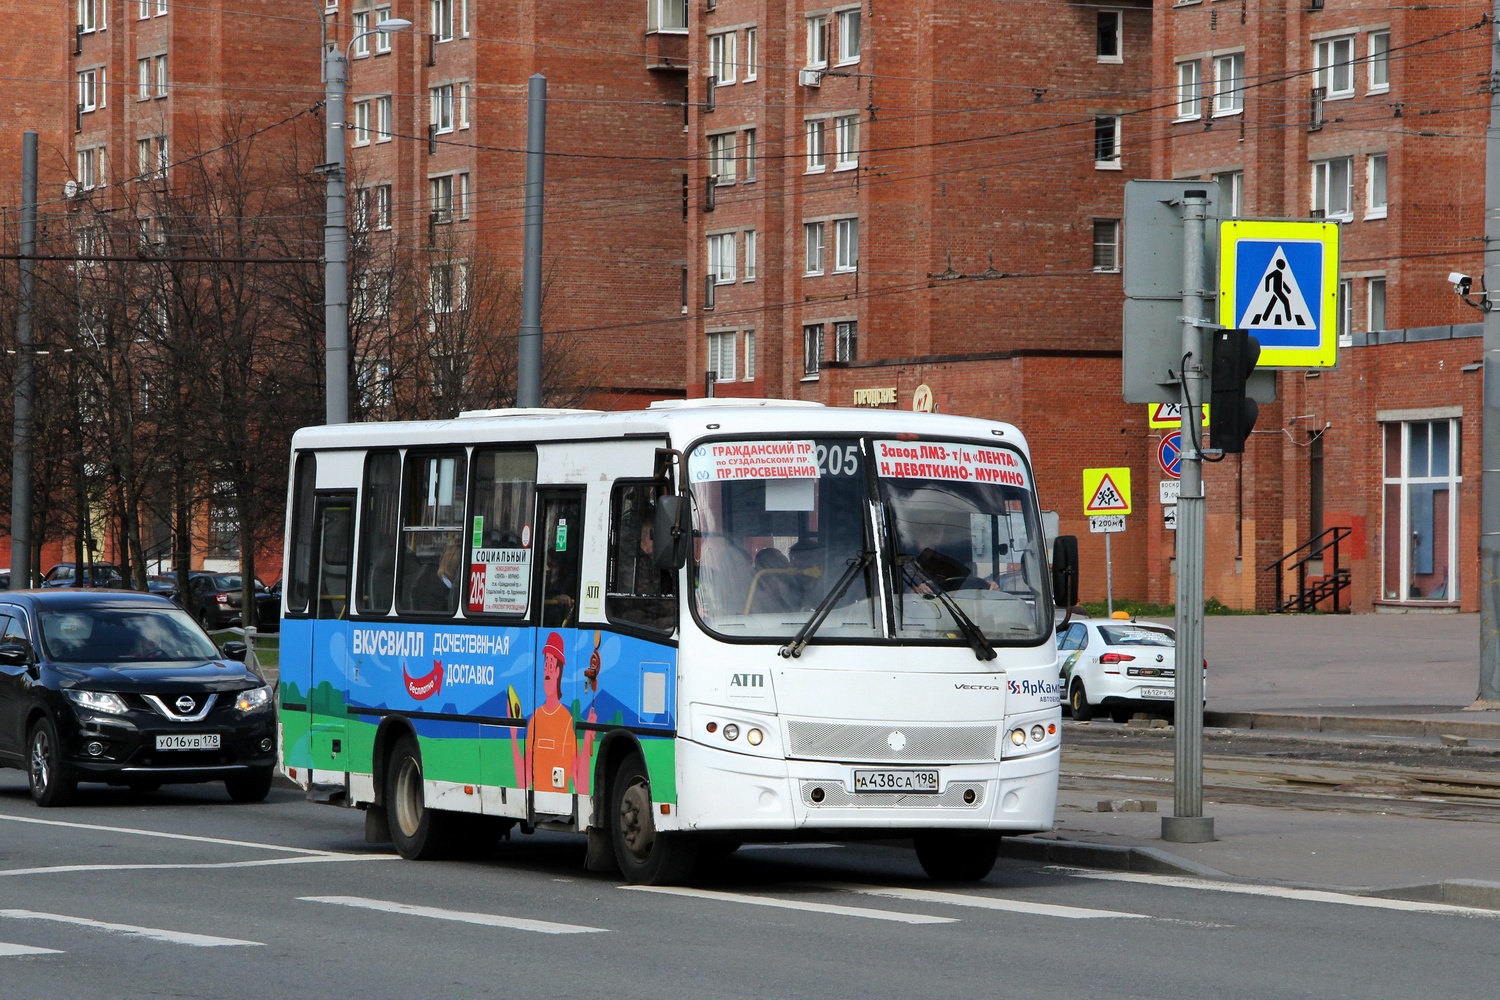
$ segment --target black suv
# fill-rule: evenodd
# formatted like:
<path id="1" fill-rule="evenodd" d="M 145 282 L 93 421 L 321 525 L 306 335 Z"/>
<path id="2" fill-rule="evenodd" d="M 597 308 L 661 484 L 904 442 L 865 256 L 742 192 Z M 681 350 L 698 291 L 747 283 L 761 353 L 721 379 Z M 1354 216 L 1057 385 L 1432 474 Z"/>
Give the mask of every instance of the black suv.
<path id="1" fill-rule="evenodd" d="M 66 587 L 126 588 L 127 584 L 118 568 L 112 563 L 103 562 L 79 565 L 73 562 L 62 562 L 53 566 L 43 578 L 41 586 L 46 588 Z"/>
<path id="2" fill-rule="evenodd" d="M 165 598 L 132 592 L 63 589 L 0 594 L 0 766 L 27 769 L 32 798 L 41 806 L 63 805 L 73 797 L 78 781 L 93 781 L 151 790 L 165 783 L 223 781 L 235 801 L 262 801 L 271 787 L 276 759 L 274 698 L 265 680 L 244 665 L 245 644 L 229 642 L 221 651 L 187 613 Z"/>

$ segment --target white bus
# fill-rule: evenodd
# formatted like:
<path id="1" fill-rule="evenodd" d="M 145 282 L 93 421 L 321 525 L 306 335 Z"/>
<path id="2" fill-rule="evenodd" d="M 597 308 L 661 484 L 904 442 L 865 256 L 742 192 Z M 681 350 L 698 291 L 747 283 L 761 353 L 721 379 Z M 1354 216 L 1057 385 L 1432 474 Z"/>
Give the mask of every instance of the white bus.
<path id="1" fill-rule="evenodd" d="M 632 883 L 670 883 L 688 878 L 697 858 L 753 839 L 911 837 L 924 870 L 937 879 L 982 879 L 994 866 L 1001 835 L 1051 829 L 1059 768 L 1060 718 L 1051 590 L 1028 447 L 1013 425 L 965 418 L 773 401 L 695 400 L 627 412 L 512 410 L 476 412 L 450 421 L 308 427 L 294 435 L 286 544 L 279 687 L 282 768 L 312 799 L 366 809 L 366 834 L 418 859 L 490 845 L 514 827 L 585 832 L 589 870 L 619 870 Z"/>

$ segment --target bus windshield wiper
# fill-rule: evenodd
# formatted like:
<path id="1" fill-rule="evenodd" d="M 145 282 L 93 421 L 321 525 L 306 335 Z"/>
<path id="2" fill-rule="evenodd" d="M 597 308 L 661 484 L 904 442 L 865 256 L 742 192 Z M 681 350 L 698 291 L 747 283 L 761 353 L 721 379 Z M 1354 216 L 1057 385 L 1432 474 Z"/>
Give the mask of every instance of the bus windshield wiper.
<path id="1" fill-rule="evenodd" d="M 848 589 L 858 574 L 874 560 L 874 551 L 865 551 L 856 559 L 851 560 L 845 572 L 817 605 L 808 621 L 802 626 L 790 642 L 780 648 L 779 653 L 784 658 L 800 657 L 802 651 L 835 605 Z"/>
<path id="2" fill-rule="evenodd" d="M 930 595 L 938 599 L 949 612 L 967 639 L 978 660 L 989 661 L 996 659 L 996 652 L 980 628 L 960 607 L 933 576 L 921 564 L 915 556 L 900 554 L 896 559 L 909 580 L 919 578 L 916 582 L 927 585 Z"/>

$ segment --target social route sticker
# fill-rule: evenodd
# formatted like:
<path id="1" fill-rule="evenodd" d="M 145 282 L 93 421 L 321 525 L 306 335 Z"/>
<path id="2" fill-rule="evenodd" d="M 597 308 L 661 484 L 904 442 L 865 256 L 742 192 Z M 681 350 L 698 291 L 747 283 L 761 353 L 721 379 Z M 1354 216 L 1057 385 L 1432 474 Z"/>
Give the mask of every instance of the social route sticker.
<path id="1" fill-rule="evenodd" d="M 743 442 L 719 442 L 700 445 L 691 452 L 690 462 L 692 480 L 699 482 L 752 479 L 817 478 L 819 473 L 814 444 L 811 440 L 763 440 Z"/>
<path id="2" fill-rule="evenodd" d="M 1031 485 L 1025 465 L 1017 454 L 1008 450 L 943 442 L 874 441 L 878 475 L 884 478 L 920 478 L 1010 485 L 1030 489 Z"/>

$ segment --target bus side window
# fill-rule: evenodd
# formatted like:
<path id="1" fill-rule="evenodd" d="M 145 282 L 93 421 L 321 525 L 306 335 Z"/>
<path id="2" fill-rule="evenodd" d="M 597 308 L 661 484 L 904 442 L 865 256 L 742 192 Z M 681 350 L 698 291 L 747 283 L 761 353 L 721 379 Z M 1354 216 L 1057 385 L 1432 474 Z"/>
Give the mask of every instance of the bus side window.
<path id="1" fill-rule="evenodd" d="M 401 524 L 401 546 L 398 558 L 398 611 L 453 615 L 464 584 L 457 571 L 462 543 L 466 485 L 465 456 L 462 451 L 424 455 L 408 454 Z"/>
<path id="2" fill-rule="evenodd" d="M 358 564 L 357 610 L 362 613 L 386 614 L 390 611 L 394 590 L 398 527 L 400 480 L 400 456 L 396 451 L 372 453 L 367 458 L 362 503 Z"/>
<path id="3" fill-rule="evenodd" d="M 316 456 L 308 451 L 297 455 L 294 476 L 292 538 L 292 551 L 289 563 L 289 580 L 286 587 L 287 609 L 294 613 L 305 613 L 308 609 L 312 586 L 315 515 L 314 493 L 316 476 Z"/>
<path id="4" fill-rule="evenodd" d="M 667 631 L 675 629 L 677 617 L 676 574 L 658 569 L 653 560 L 654 547 L 653 526 L 656 500 L 663 488 L 658 481 L 617 483 L 611 500 L 610 564 L 606 594 L 606 612 L 610 619 Z"/>

